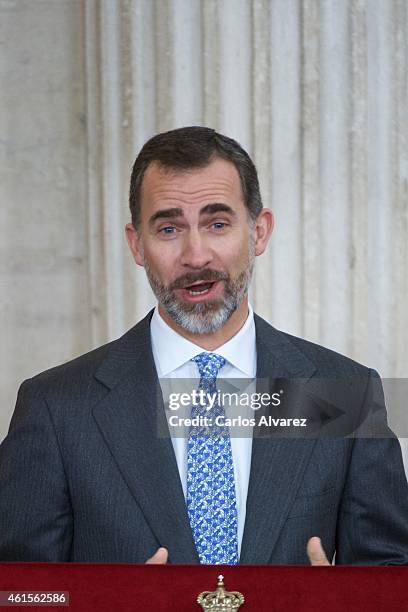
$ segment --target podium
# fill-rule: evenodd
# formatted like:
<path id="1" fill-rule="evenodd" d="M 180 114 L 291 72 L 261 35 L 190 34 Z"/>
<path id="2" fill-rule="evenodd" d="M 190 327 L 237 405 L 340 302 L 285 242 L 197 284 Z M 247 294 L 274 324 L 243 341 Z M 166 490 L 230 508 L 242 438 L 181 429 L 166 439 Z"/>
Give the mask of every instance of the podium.
<path id="1" fill-rule="evenodd" d="M 234 566 L 103 564 L 68 563 L 0 563 L 0 589 L 4 600 L 5 592 L 24 593 L 69 593 L 69 605 L 58 604 L 58 609 L 76 612 L 200 612 L 201 608 L 196 602 L 198 594 L 203 591 L 215 591 L 219 574 L 224 576 L 225 588 L 229 591 L 240 591 L 246 598 L 239 612 L 315 612 L 322 609 L 331 612 L 406 612 L 408 608 L 408 566 L 378 567 L 347 566 L 331 567 L 238 565 Z M 51 604 L 25 604 L 31 610 L 49 610 Z M 1 603 L 0 610 L 24 609 L 21 603 L 4 608 Z M 51 609 L 56 610 L 55 603 Z"/>

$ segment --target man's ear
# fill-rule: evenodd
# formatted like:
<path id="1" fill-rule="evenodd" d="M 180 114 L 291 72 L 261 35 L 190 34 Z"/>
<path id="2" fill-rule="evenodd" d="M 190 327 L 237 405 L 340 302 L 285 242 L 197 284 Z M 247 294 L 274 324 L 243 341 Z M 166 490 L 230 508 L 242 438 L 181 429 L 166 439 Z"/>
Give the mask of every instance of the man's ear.
<path id="1" fill-rule="evenodd" d="M 125 231 L 126 239 L 135 261 L 138 265 L 143 266 L 144 264 L 143 251 L 141 243 L 141 239 L 139 234 L 134 227 L 132 223 L 128 223 L 125 227 Z"/>
<path id="2" fill-rule="evenodd" d="M 267 246 L 269 239 L 274 227 L 274 218 L 273 214 L 271 210 L 267 208 L 263 208 L 259 214 L 255 222 L 255 255 L 257 256 L 262 254 L 265 250 Z"/>

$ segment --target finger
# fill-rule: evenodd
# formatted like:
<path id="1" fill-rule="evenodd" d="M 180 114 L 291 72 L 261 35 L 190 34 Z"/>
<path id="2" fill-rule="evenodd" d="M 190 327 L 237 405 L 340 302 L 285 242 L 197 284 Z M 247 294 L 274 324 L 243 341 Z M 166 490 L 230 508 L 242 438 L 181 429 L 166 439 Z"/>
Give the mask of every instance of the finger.
<path id="1" fill-rule="evenodd" d="M 168 559 L 168 552 L 166 548 L 160 547 L 153 556 L 146 561 L 146 564 L 166 564 Z"/>
<path id="2" fill-rule="evenodd" d="M 326 566 L 330 565 L 323 548 L 319 537 L 313 537 L 309 539 L 307 546 L 307 554 L 310 562 L 312 566 Z"/>

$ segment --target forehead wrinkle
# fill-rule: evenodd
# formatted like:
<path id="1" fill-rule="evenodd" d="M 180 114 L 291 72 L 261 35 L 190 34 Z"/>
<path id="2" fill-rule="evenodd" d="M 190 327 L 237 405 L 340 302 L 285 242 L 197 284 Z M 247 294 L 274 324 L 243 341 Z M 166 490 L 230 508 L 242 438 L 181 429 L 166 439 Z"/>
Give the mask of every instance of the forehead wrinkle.
<path id="1" fill-rule="evenodd" d="M 193 190 L 180 189 L 174 188 L 157 188 L 152 190 L 151 196 L 155 199 L 162 201 L 198 201 L 207 200 L 216 201 L 225 199 L 230 200 L 236 194 L 228 189 L 228 190 L 211 186 L 212 187 L 205 187 Z M 241 192 L 239 196 L 242 201 L 243 198 Z"/>
<path id="2" fill-rule="evenodd" d="M 203 185 L 200 186 L 192 192 L 208 189 L 216 189 L 218 188 L 223 189 L 227 188 L 228 189 L 234 188 L 234 181 L 230 180 L 231 179 L 225 177 L 215 178 L 212 177 L 207 179 L 203 177 L 202 181 Z M 173 187 L 178 190 L 184 193 L 191 193 L 191 189 L 186 188 L 186 180 L 181 183 L 177 181 L 173 181 Z"/>
<path id="3" fill-rule="evenodd" d="M 239 175 L 235 167 L 229 162 L 218 159 L 209 164 L 206 168 L 188 171 L 171 170 L 153 165 L 147 169 L 146 174 L 142 184 L 141 195 L 150 209 L 155 209 L 169 207 L 179 207 L 202 206 L 215 203 L 224 203 L 234 208 L 238 205 L 245 205 L 245 200 Z"/>

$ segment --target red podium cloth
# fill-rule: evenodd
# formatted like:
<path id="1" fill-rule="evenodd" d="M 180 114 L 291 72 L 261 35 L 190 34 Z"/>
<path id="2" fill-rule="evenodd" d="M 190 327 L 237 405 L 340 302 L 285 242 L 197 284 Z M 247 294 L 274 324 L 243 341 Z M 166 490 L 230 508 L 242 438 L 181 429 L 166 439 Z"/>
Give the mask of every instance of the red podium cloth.
<path id="1" fill-rule="evenodd" d="M 226 590 L 237 590 L 243 593 L 246 600 L 240 610 L 247 612 L 299 611 L 304 612 L 324 610 L 331 612 L 408 612 L 408 567 L 346 567 L 245 566 L 153 565 L 99 564 L 0 563 L 0 591 L 69 591 L 70 608 L 59 608 L 76 612 L 157 611 L 191 612 L 202 609 L 196 602 L 197 595 L 202 591 L 215 591 L 218 575 L 223 574 Z M 30 606 L 30 610 L 44 610 L 43 606 Z"/>

